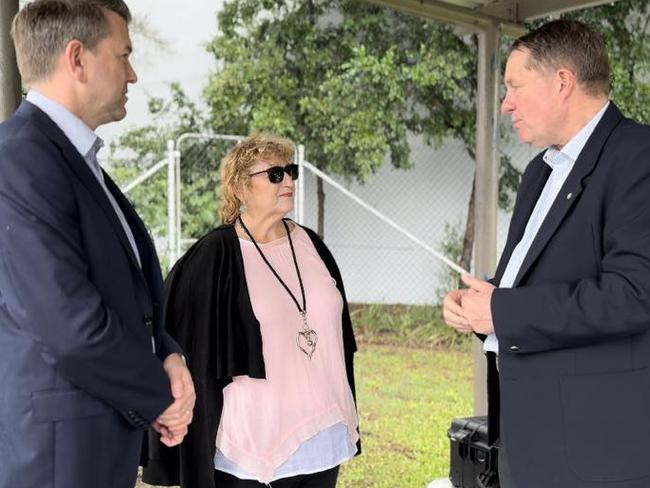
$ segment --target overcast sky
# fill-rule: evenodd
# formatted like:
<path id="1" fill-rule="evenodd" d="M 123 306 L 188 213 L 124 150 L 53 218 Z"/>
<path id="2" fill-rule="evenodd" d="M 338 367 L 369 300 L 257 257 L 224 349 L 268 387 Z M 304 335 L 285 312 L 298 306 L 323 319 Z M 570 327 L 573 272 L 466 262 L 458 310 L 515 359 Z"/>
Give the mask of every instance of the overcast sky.
<path id="1" fill-rule="evenodd" d="M 134 47 L 133 64 L 139 78 L 138 83 L 129 87 L 129 99 L 127 107 L 127 116 L 123 121 L 100 127 L 97 132 L 106 140 L 107 144 L 125 130 L 147 123 L 147 95 L 164 96 L 169 92 L 168 87 L 170 82 L 179 81 L 193 99 L 197 100 L 210 72 L 215 67 L 213 59 L 205 50 L 206 43 L 215 35 L 217 24 L 216 14 L 223 4 L 223 0 L 126 0 L 135 19 L 144 21 L 168 45 L 167 49 L 161 50 L 153 43 L 142 40 L 137 34 L 133 35 Z M 103 160 L 107 155 L 106 148 L 100 156 Z"/>

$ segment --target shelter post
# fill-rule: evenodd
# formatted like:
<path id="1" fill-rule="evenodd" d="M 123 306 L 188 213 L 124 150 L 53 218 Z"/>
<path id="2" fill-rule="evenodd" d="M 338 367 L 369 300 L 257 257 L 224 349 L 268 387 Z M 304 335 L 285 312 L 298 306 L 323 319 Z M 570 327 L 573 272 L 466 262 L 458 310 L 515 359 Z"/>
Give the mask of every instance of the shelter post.
<path id="1" fill-rule="evenodd" d="M 498 126 L 500 63 L 499 51 L 500 29 L 498 23 L 494 22 L 479 28 L 479 42 L 476 153 L 476 168 L 475 189 L 476 193 L 475 218 L 475 275 L 481 278 L 493 275 L 496 266 L 497 228 L 498 172 L 499 161 L 498 154 Z M 481 416 L 487 412 L 486 371 L 486 361 L 480 341 L 475 340 L 473 346 L 474 374 L 474 413 Z"/>
<path id="2" fill-rule="evenodd" d="M 13 43 L 10 34 L 11 25 L 14 17 L 18 11 L 19 7 L 19 0 L 3 0 L 0 3 L 0 120 L 4 120 L 14 112 L 21 100 L 21 82 L 17 67 L 15 53 Z"/>

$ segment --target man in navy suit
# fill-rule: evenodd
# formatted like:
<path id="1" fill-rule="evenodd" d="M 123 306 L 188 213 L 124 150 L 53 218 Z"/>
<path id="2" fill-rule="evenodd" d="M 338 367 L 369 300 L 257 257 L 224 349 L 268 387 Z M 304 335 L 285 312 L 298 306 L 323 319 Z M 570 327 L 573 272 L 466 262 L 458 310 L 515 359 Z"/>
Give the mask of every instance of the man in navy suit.
<path id="1" fill-rule="evenodd" d="M 180 443 L 190 423 L 195 397 L 191 378 L 178 345 L 163 331 L 161 317 L 162 281 L 157 257 L 145 227 L 127 200 L 98 164 L 96 154 L 103 142 L 93 132 L 100 125 L 124 118 L 127 87 L 137 79 L 129 61 L 131 45 L 128 32 L 129 10 L 122 0 L 36 0 L 19 12 L 14 21 L 13 34 L 21 76 L 30 93 L 14 115 L 0 126 L 0 488 L 133 488 L 144 434 L 151 425 L 169 446 Z"/>
<path id="2" fill-rule="evenodd" d="M 468 276 L 463 278 L 469 288 L 450 292 L 443 303 L 446 322 L 461 331 L 474 332 L 483 337 L 488 363 L 489 432 L 492 441 L 500 436 L 499 467 L 501 488 L 646 488 L 650 486 L 650 297 L 650 129 L 625 118 L 609 98 L 609 64 L 603 37 L 585 24 L 558 19 L 518 39 L 511 48 L 505 71 L 506 94 L 501 111 L 509 114 L 522 142 L 546 149 L 530 162 L 524 173 L 517 197 L 506 244 L 491 284 Z"/>

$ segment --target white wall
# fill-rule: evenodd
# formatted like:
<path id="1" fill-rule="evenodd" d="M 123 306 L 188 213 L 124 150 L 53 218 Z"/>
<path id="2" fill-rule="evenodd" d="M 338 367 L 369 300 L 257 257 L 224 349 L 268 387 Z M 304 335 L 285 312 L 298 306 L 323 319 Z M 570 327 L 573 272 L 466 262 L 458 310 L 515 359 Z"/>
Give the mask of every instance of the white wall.
<path id="1" fill-rule="evenodd" d="M 355 302 L 372 302 L 422 304 L 436 302 L 438 297 L 436 293 L 444 286 L 440 276 L 447 270 L 440 261 L 329 185 L 325 184 L 326 199 L 325 212 L 325 240 L 335 256 L 344 277 L 349 300 Z M 436 149 L 426 146 L 420 138 L 414 137 L 411 141 L 412 158 L 416 166 L 409 170 L 396 170 L 388 162 L 364 185 L 353 183 L 345 185 L 363 200 L 437 250 L 443 237 L 446 223 L 464 229 L 468 202 L 473 178 L 474 165 L 460 141 L 446 140 L 443 147 Z M 308 227 L 316 228 L 316 179 L 309 171 L 305 176 L 306 192 L 305 216 Z M 536 151 L 514 141 L 506 145 L 505 150 L 512 155 L 516 166 L 522 169 Z M 510 215 L 500 211 L 498 249 L 503 247 Z M 309 162 L 309 151 L 305 156 Z"/>

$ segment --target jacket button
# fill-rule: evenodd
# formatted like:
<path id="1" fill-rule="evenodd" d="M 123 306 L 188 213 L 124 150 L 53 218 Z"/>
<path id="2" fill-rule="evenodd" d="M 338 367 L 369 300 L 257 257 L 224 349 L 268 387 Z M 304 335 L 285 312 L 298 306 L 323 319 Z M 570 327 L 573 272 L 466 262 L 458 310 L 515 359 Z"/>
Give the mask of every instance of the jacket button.
<path id="1" fill-rule="evenodd" d="M 143 320 L 144 324 L 148 327 L 152 327 L 153 325 L 153 318 L 149 315 L 145 315 L 144 317 L 143 315 Z"/>
<path id="2" fill-rule="evenodd" d="M 510 351 L 516 352 L 514 351 L 519 351 L 519 347 L 515 345 L 510 347 Z"/>

